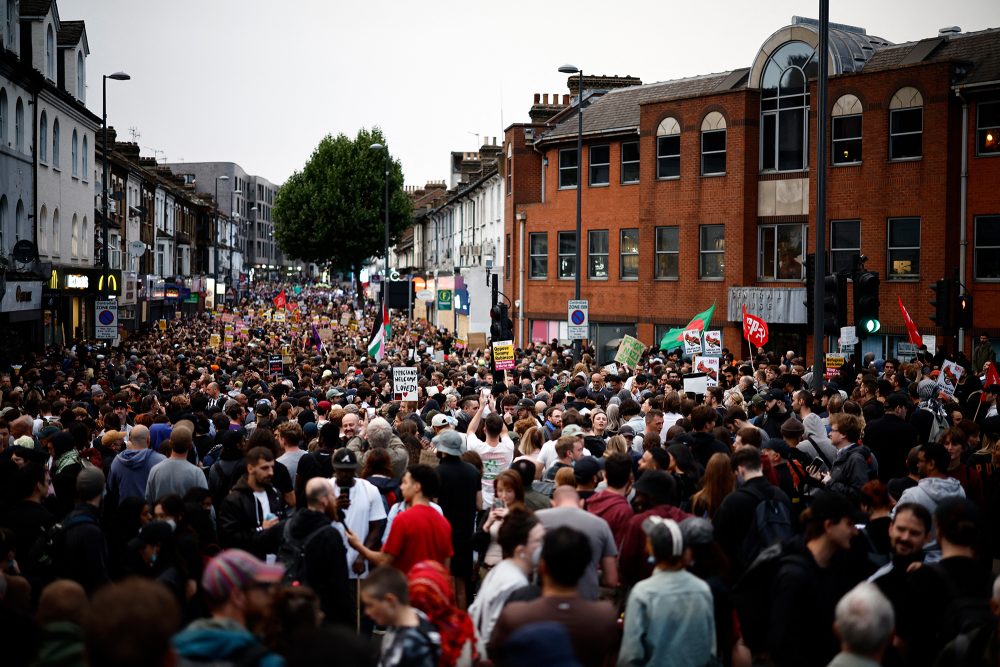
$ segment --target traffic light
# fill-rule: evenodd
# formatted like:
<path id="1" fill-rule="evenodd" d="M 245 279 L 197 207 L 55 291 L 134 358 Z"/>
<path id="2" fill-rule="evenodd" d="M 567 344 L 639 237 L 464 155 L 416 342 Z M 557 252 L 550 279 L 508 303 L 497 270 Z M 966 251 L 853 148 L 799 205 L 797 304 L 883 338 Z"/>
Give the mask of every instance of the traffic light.
<path id="1" fill-rule="evenodd" d="M 939 327 L 947 329 L 953 328 L 953 296 L 956 282 L 952 279 L 939 279 L 931 288 L 935 293 L 935 298 L 929 302 L 934 309 L 934 315 L 931 315 L 931 319 Z"/>
<path id="2" fill-rule="evenodd" d="M 879 295 L 880 279 L 878 273 L 862 270 L 855 275 L 854 286 L 854 317 L 856 325 L 856 333 L 859 340 L 865 339 L 869 335 L 878 332 L 880 328 L 879 313 L 880 304 Z"/>
<path id="3" fill-rule="evenodd" d="M 824 333 L 829 336 L 839 336 L 842 328 L 847 319 L 847 280 L 846 276 L 834 274 L 824 276 L 824 284 L 823 325 Z"/>
<path id="4" fill-rule="evenodd" d="M 492 341 L 498 341 L 503 340 L 503 333 L 501 321 L 501 305 L 494 305 L 490 310 L 491 325 L 490 326 L 490 337 Z"/>
<path id="5" fill-rule="evenodd" d="M 500 340 L 512 341 L 514 336 L 513 327 L 513 323 L 509 315 L 509 305 L 502 303 L 499 304 L 500 312 L 500 320 L 501 336 Z"/>
<path id="6" fill-rule="evenodd" d="M 955 327 L 967 330 L 972 329 L 973 323 L 973 303 L 971 294 L 966 293 L 958 296 L 956 300 L 955 317 Z"/>

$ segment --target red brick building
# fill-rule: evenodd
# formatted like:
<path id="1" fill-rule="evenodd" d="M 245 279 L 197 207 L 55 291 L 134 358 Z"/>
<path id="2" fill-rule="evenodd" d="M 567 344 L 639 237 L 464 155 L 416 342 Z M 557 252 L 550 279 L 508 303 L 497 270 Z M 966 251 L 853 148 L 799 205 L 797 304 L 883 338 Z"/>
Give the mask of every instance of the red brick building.
<path id="1" fill-rule="evenodd" d="M 747 68 L 646 85 L 633 78 L 583 76 L 581 297 L 590 301 L 591 338 L 600 347 L 628 332 L 649 345 L 715 302 L 713 328 L 722 328 L 725 345 L 735 350 L 742 342 L 739 313 L 743 304 L 770 322 L 773 348 L 805 350 L 809 341 L 805 305 L 805 257 L 815 247 L 817 25 L 798 18 L 766 39 L 753 63 Z M 858 253 L 868 256 L 867 268 L 881 274 L 881 332 L 863 341 L 863 350 L 892 355 L 906 336 L 896 297 L 900 295 L 922 334 L 937 334 L 938 344 L 952 346 L 952 332 L 935 327 L 929 316 L 934 281 L 961 273 L 975 304 L 974 329 L 1000 339 L 1000 311 L 994 307 L 1000 286 L 1000 133 L 1000 28 L 974 33 L 947 32 L 898 46 L 849 26 L 831 26 L 829 64 L 827 267 L 849 270 Z M 565 336 L 566 302 L 574 293 L 578 77 L 572 76 L 569 96 L 536 97 L 529 121 L 506 128 L 503 170 L 506 181 L 504 292 L 517 302 L 515 322 L 519 342 Z"/>

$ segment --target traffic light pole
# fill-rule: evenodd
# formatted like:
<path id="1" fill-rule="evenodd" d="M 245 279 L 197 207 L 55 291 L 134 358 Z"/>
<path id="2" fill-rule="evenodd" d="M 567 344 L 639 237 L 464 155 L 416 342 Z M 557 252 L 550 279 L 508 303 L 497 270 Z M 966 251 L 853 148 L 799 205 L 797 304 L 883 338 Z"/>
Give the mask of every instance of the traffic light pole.
<path id="1" fill-rule="evenodd" d="M 815 273 L 813 305 L 815 309 L 813 328 L 813 388 L 821 389 L 825 374 L 824 316 L 825 282 L 822 277 L 826 275 L 826 227 L 827 123 L 827 103 L 829 8 L 829 0 L 819 0 L 819 12 L 818 81 L 816 161 L 817 184 L 816 193 Z"/>

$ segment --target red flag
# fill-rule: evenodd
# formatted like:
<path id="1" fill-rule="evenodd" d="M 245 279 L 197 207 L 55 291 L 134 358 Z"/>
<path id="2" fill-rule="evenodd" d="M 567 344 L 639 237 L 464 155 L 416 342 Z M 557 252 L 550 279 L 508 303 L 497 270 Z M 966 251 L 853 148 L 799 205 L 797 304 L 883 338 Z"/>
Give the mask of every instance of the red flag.
<path id="1" fill-rule="evenodd" d="M 922 343 L 922 339 L 912 319 L 909 315 L 900 297 L 897 297 L 899 306 L 901 310 L 910 342 L 919 347 Z"/>
<path id="2" fill-rule="evenodd" d="M 1000 384 L 1000 373 L 998 373 L 996 366 L 994 362 L 988 362 L 983 390 L 981 394 L 981 402 L 985 402 L 988 398 L 990 394 L 985 390 L 993 385 Z"/>
<path id="3" fill-rule="evenodd" d="M 762 319 L 747 313 L 745 305 L 743 307 L 743 332 L 744 338 L 758 347 L 765 345 L 769 338 L 769 333 L 767 323 Z"/>
<path id="4" fill-rule="evenodd" d="M 279 309 L 284 309 L 286 306 L 287 300 L 284 288 L 273 300 L 275 307 Z"/>

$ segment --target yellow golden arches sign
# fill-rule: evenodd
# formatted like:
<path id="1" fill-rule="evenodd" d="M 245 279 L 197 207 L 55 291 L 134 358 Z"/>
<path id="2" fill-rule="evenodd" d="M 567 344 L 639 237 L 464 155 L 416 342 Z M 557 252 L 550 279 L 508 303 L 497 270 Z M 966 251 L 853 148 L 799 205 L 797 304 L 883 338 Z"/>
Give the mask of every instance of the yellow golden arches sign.
<path id="1" fill-rule="evenodd" d="M 107 289 L 108 293 L 114 294 L 118 293 L 119 289 L 117 277 L 113 274 L 107 274 L 100 277 L 98 285 L 98 291 L 104 291 L 105 287 L 105 280 L 107 283 Z"/>
<path id="2" fill-rule="evenodd" d="M 49 288 L 55 290 L 59 289 L 59 278 L 58 273 L 56 269 L 52 269 L 50 278 L 49 283 Z"/>

